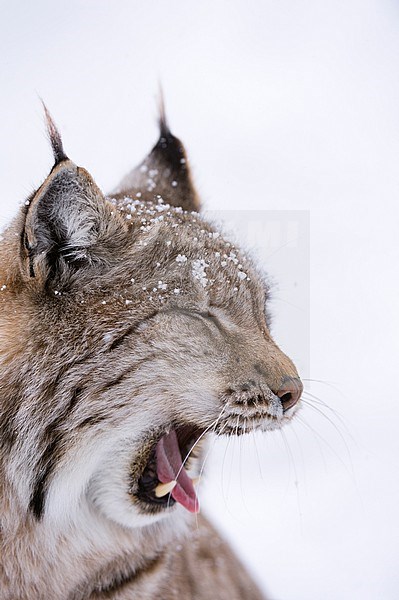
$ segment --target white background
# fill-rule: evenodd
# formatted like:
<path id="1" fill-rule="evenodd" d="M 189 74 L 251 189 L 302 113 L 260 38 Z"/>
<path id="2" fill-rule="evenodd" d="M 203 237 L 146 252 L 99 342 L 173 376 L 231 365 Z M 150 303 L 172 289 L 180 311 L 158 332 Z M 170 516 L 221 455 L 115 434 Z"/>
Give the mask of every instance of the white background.
<path id="1" fill-rule="evenodd" d="M 273 304 L 275 338 L 306 375 L 315 380 L 308 389 L 344 417 L 344 425 L 328 407 L 322 410 L 337 426 L 306 405 L 297 423 L 282 434 L 228 443 L 217 442 L 209 455 L 207 482 L 199 488 L 203 508 L 223 530 L 273 600 L 396 600 L 399 596 L 398 554 L 399 522 L 398 434 L 398 305 L 399 7 L 393 0 L 349 0 L 209 1 L 130 1 L 2 2 L 0 24 L 0 222 L 4 224 L 31 190 L 46 176 L 52 162 L 44 131 L 39 95 L 46 101 L 63 134 L 65 148 L 71 159 L 89 169 L 103 190 L 109 190 L 128 169 L 141 159 L 157 138 L 155 97 L 159 78 L 163 82 L 171 128 L 185 141 L 204 202 L 209 210 L 310 210 L 310 371 L 308 367 L 308 341 L 300 324 L 307 316 L 307 308 L 295 302 L 295 285 L 303 276 L 275 253 L 263 265 L 279 283 Z"/>

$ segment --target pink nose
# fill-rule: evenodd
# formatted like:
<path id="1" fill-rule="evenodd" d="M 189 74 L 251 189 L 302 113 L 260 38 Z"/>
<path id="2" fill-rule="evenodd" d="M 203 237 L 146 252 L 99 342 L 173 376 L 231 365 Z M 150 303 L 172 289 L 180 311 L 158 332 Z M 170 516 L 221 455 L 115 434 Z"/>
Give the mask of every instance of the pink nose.
<path id="1" fill-rule="evenodd" d="M 291 408 L 298 402 L 300 398 L 303 391 L 303 385 L 300 379 L 298 378 L 287 377 L 284 381 L 283 385 L 281 386 L 276 395 L 278 396 L 281 402 L 284 412 L 288 411 Z"/>

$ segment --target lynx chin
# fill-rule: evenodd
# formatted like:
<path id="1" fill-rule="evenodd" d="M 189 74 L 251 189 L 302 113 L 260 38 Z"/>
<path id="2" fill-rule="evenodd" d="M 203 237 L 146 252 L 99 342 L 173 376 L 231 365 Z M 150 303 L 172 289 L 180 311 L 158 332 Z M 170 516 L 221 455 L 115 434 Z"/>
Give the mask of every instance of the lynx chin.
<path id="1" fill-rule="evenodd" d="M 271 431 L 290 421 L 298 407 L 303 387 L 293 363 L 271 339 L 267 309 L 268 289 L 252 261 L 199 214 L 200 206 L 183 145 L 171 132 L 161 109 L 159 139 L 149 155 L 108 196 L 102 193 L 88 172 L 68 159 L 54 123 L 46 109 L 47 125 L 55 162 L 46 180 L 27 200 L 0 240 L 0 600 L 66 600 L 101 599 L 260 600 L 263 596 L 227 545 L 199 512 L 196 484 L 209 435 L 237 435 L 253 430 Z"/>

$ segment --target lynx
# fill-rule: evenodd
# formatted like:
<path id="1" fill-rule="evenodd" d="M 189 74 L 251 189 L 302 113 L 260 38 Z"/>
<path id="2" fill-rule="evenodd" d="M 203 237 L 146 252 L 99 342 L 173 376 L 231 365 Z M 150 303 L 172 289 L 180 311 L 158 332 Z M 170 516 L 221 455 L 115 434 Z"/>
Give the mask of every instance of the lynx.
<path id="1" fill-rule="evenodd" d="M 201 470 L 208 435 L 239 435 L 252 430 L 270 431 L 290 421 L 298 407 L 303 387 L 293 364 L 270 337 L 267 306 L 269 290 L 252 261 L 199 215 L 200 201 L 194 187 L 184 146 L 171 132 L 161 110 L 159 140 L 142 164 L 127 175 L 113 193 L 105 197 L 85 168 L 76 166 L 65 154 L 59 132 L 46 109 L 47 125 L 55 162 L 46 180 L 26 201 L 0 242 L 0 600 L 169 599 L 260 600 L 263 596 L 227 545 L 199 512 L 195 482 Z"/>

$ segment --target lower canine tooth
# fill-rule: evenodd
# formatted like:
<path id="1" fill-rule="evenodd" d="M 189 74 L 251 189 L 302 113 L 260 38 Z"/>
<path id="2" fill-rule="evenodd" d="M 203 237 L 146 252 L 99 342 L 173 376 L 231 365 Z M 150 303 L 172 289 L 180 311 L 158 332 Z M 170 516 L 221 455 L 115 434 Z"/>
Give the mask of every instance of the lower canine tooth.
<path id="1" fill-rule="evenodd" d="M 177 483 L 177 481 L 173 480 L 167 483 L 160 483 L 155 489 L 155 495 L 157 498 L 161 498 L 169 493 L 173 490 Z"/>
<path id="2" fill-rule="evenodd" d="M 192 482 L 194 486 L 197 486 L 198 485 L 200 481 L 200 477 L 196 477 L 192 479 Z"/>

